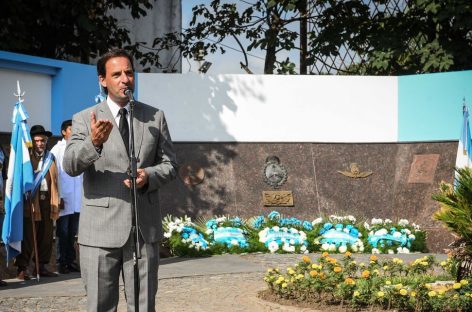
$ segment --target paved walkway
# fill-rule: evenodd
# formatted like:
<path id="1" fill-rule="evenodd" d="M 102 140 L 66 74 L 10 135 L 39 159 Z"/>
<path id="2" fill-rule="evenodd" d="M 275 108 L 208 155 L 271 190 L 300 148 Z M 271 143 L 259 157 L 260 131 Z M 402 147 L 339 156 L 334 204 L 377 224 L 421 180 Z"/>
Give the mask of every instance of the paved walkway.
<path id="1" fill-rule="evenodd" d="M 270 267 L 284 268 L 301 260 L 301 255 L 254 254 L 244 255 L 227 255 L 199 258 L 166 258 L 161 260 L 159 271 L 159 288 L 156 307 L 159 312 L 239 311 L 263 312 L 270 311 L 316 311 L 311 309 L 303 309 L 283 306 L 258 299 L 256 293 L 266 288 L 263 278 L 265 271 Z M 35 280 L 21 281 L 15 279 L 7 280 L 10 286 L 0 288 L 0 311 L 86 311 L 86 299 L 84 290 L 79 274 L 73 273 L 54 278 L 42 278 L 39 283 Z M 118 311 L 126 311 L 126 304 L 122 288 Z M 394 255 L 407 261 L 411 261 L 423 255 Z M 355 255 L 357 261 L 368 261 L 369 255 Z M 438 260 L 446 259 L 446 255 L 435 255 Z M 311 259 L 319 258 L 319 254 L 310 254 Z M 382 254 L 380 258 L 392 256 Z"/>

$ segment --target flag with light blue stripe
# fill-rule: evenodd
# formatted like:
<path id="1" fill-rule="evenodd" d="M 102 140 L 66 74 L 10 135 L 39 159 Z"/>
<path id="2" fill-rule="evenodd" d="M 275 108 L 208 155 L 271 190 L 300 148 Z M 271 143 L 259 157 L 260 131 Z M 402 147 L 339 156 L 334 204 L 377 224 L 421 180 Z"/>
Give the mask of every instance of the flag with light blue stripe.
<path id="1" fill-rule="evenodd" d="M 456 160 L 456 168 L 460 168 L 469 167 L 472 165 L 472 149 L 471 134 L 469 120 L 469 115 L 467 106 L 464 103 L 463 108 L 463 115 L 461 137 L 460 135 Z"/>
<path id="2" fill-rule="evenodd" d="M 21 101 L 18 101 L 15 106 L 12 119 L 13 127 L 10 148 L 10 155 L 8 167 L 8 178 L 6 182 L 5 199 L 5 215 L 2 233 L 2 238 L 5 244 L 7 252 L 7 261 L 21 253 L 21 242 L 23 239 L 23 215 L 24 195 L 32 189 L 33 181 L 33 172 L 28 149 L 31 145 L 31 138 L 27 121 L 29 117 Z"/>

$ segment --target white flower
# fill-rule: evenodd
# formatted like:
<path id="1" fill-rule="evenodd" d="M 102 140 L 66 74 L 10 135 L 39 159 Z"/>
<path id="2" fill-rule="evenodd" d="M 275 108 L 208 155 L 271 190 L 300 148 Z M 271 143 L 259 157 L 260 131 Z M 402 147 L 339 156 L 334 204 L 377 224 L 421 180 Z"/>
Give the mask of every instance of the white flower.
<path id="1" fill-rule="evenodd" d="M 406 219 L 400 219 L 398 223 L 400 226 L 405 226 L 409 224 L 409 221 Z"/>
<path id="2" fill-rule="evenodd" d="M 389 219 L 385 219 L 384 222 L 384 224 L 391 224 L 392 222 L 393 221 Z"/>
<path id="3" fill-rule="evenodd" d="M 397 231 L 398 232 L 394 232 L 393 234 L 393 237 L 397 238 L 402 236 L 402 234 L 401 233 Z"/>
<path id="4" fill-rule="evenodd" d="M 367 229 L 365 230 L 370 230 L 370 225 L 366 222 L 364 222 L 364 227 Z"/>
<path id="5" fill-rule="evenodd" d="M 410 233 L 412 232 L 408 229 L 405 229 L 405 233 L 408 235 L 412 234 Z"/>
<path id="6" fill-rule="evenodd" d="M 322 223 L 322 221 L 323 221 L 321 217 L 318 218 L 312 221 L 312 225 L 314 226 L 318 224 Z"/>
<path id="7" fill-rule="evenodd" d="M 272 227 L 272 230 L 276 232 L 279 232 L 280 230 L 281 229 L 277 226 L 273 226 L 275 227 Z"/>
<path id="8" fill-rule="evenodd" d="M 344 227 L 343 232 L 348 233 L 349 233 L 349 229 L 345 228 Z"/>
<path id="9" fill-rule="evenodd" d="M 372 254 L 380 254 L 380 253 L 379 249 L 375 248 L 372 248 Z"/>
<path id="10" fill-rule="evenodd" d="M 234 239 L 230 241 L 231 245 L 236 246 L 240 245 L 239 244 L 237 240 Z"/>
<path id="11" fill-rule="evenodd" d="M 295 246 L 291 246 L 290 244 L 285 243 L 284 245 L 283 243 L 282 249 L 287 252 L 294 252 L 295 250 Z"/>
<path id="12" fill-rule="evenodd" d="M 213 233 L 213 230 L 211 229 L 207 229 L 205 233 L 209 235 Z"/>
<path id="13" fill-rule="evenodd" d="M 164 232 L 164 237 L 169 238 L 170 238 L 172 234 L 168 232 L 166 232 L 165 234 Z"/>
<path id="14" fill-rule="evenodd" d="M 389 232 L 385 229 L 383 228 L 379 230 L 374 233 L 375 236 L 380 236 L 385 235 Z"/>
<path id="15" fill-rule="evenodd" d="M 408 236 L 409 239 L 414 240 L 416 239 L 415 235 L 411 234 Z"/>
<path id="16" fill-rule="evenodd" d="M 354 244 L 352 246 L 351 244 L 351 249 L 353 252 L 357 252 L 358 250 L 358 246 Z"/>
<path id="17" fill-rule="evenodd" d="M 394 254 L 394 251 L 392 249 L 388 249 L 388 254 Z"/>
<path id="18" fill-rule="evenodd" d="M 346 245 L 341 245 L 338 249 L 340 253 L 344 253 L 348 250 L 347 249 Z"/>
<path id="19" fill-rule="evenodd" d="M 360 253 L 361 252 L 364 252 L 364 247 L 362 244 L 359 248 Z"/>
<path id="20" fill-rule="evenodd" d="M 322 250 L 328 250 L 330 245 L 327 243 L 323 243 L 321 247 Z"/>
<path id="21" fill-rule="evenodd" d="M 268 244 L 269 251 L 272 253 L 273 253 L 279 249 L 279 245 L 276 243 L 278 242 L 272 241 Z"/>
<path id="22" fill-rule="evenodd" d="M 331 251 L 336 251 L 336 245 L 334 244 L 330 244 L 328 250 Z"/>
<path id="23" fill-rule="evenodd" d="M 371 220 L 371 224 L 373 225 L 382 224 L 383 222 L 383 220 L 382 219 L 378 219 L 374 218 Z"/>
<path id="24" fill-rule="evenodd" d="M 354 216 L 350 215 L 346 217 L 348 218 L 347 219 L 352 223 L 355 223 L 356 222 L 356 218 Z"/>
<path id="25" fill-rule="evenodd" d="M 305 245 L 303 245 L 300 247 L 300 251 L 304 252 L 308 250 L 307 249 Z"/>
<path id="26" fill-rule="evenodd" d="M 360 238 L 362 237 L 362 233 L 359 232 L 358 235 L 359 239 Z"/>
<path id="27" fill-rule="evenodd" d="M 297 234 L 295 233 L 299 233 L 299 231 L 295 228 L 291 228 L 291 232 Z"/>
<path id="28" fill-rule="evenodd" d="M 408 254 L 410 252 L 408 248 L 404 247 L 398 247 L 397 250 L 398 253 Z"/>

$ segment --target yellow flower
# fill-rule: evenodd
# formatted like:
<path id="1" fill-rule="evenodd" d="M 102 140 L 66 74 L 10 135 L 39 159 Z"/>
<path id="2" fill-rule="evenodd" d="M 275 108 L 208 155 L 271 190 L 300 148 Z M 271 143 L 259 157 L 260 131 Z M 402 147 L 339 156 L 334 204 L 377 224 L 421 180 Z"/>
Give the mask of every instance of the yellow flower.
<path id="1" fill-rule="evenodd" d="M 434 297 L 438 294 L 434 291 L 429 291 L 428 294 L 429 297 Z"/>
<path id="2" fill-rule="evenodd" d="M 365 263 L 361 262 L 363 263 L 360 263 L 360 267 L 365 267 L 366 266 Z"/>
<path id="3" fill-rule="evenodd" d="M 384 267 L 383 265 L 383 268 L 386 272 L 389 268 L 386 264 Z"/>
<path id="4" fill-rule="evenodd" d="M 281 280 L 277 280 L 275 283 L 278 285 L 282 283 L 282 281 Z"/>
<path id="5" fill-rule="evenodd" d="M 367 278 L 365 279 L 369 278 L 370 274 L 371 273 L 367 270 L 364 270 L 361 274 L 363 278 Z"/>
<path id="6" fill-rule="evenodd" d="M 311 259 L 307 256 L 306 255 L 302 257 L 303 262 L 308 263 L 312 262 L 311 261 Z"/>
<path id="7" fill-rule="evenodd" d="M 442 290 L 438 290 L 438 295 L 442 295 L 441 296 L 445 294 L 445 290 L 441 289 Z"/>
<path id="8" fill-rule="evenodd" d="M 322 253 L 322 257 L 328 257 L 329 253 L 325 251 L 325 252 Z"/>
<path id="9" fill-rule="evenodd" d="M 395 284 L 395 288 L 398 290 L 399 290 L 404 286 L 400 283 L 396 285 Z"/>
<path id="10" fill-rule="evenodd" d="M 399 292 L 402 296 L 406 296 L 408 293 L 408 291 L 406 289 L 402 288 Z"/>
<path id="11" fill-rule="evenodd" d="M 443 261 L 439 264 L 444 267 L 445 266 L 447 265 L 447 262 L 445 261 Z"/>
<path id="12" fill-rule="evenodd" d="M 272 273 L 273 271 L 272 267 L 271 269 L 270 267 L 267 271 L 268 273 Z"/>
<path id="13" fill-rule="evenodd" d="M 294 275 L 295 273 L 295 272 L 292 268 L 288 268 L 287 271 L 290 275 Z"/>
<path id="14" fill-rule="evenodd" d="M 318 274 L 318 272 L 314 270 L 310 271 L 309 273 L 311 277 L 316 277 Z"/>
<path id="15" fill-rule="evenodd" d="M 453 288 L 456 289 L 460 289 L 462 285 L 461 283 L 454 283 Z"/>
<path id="16" fill-rule="evenodd" d="M 456 293 L 453 297 L 454 299 L 458 299 L 459 297 L 458 293 L 457 295 Z"/>
<path id="17" fill-rule="evenodd" d="M 420 262 L 420 264 L 424 266 L 428 266 L 429 265 L 428 262 L 424 261 Z"/>
<path id="18" fill-rule="evenodd" d="M 354 297 L 356 297 L 360 295 L 360 292 L 358 291 L 354 291 L 353 296 Z"/>
<path id="19" fill-rule="evenodd" d="M 345 256 L 346 257 L 351 257 L 352 255 L 352 253 L 348 251 L 346 251 Z"/>
<path id="20" fill-rule="evenodd" d="M 403 260 L 398 258 L 394 258 L 392 259 L 393 263 L 398 264 L 403 264 Z"/>
<path id="21" fill-rule="evenodd" d="M 459 282 L 463 285 L 468 285 L 468 280 L 465 280 L 463 279 Z"/>
<path id="22" fill-rule="evenodd" d="M 279 276 L 278 281 L 282 281 L 280 282 L 284 281 L 284 277 L 283 276 Z"/>
<path id="23" fill-rule="evenodd" d="M 430 289 L 432 288 L 432 285 L 430 284 L 425 284 L 425 286 L 424 284 L 425 288 Z"/>
<path id="24" fill-rule="evenodd" d="M 381 291 L 378 291 L 377 294 L 378 297 L 384 297 L 385 293 Z"/>
<path id="25" fill-rule="evenodd" d="M 391 282 L 392 281 L 388 280 L 384 283 L 387 285 L 391 285 Z"/>
<path id="26" fill-rule="evenodd" d="M 338 266 L 337 266 L 333 268 L 333 271 L 336 273 L 338 273 L 342 271 L 342 268 Z"/>
<path id="27" fill-rule="evenodd" d="M 349 277 L 345 279 L 345 283 L 348 285 L 354 285 L 356 284 L 354 280 L 355 279 L 353 279 Z"/>
<path id="28" fill-rule="evenodd" d="M 296 277 L 296 279 L 300 279 L 304 278 L 304 275 L 302 274 L 298 274 Z"/>
<path id="29" fill-rule="evenodd" d="M 370 257 L 370 261 L 373 261 L 374 262 L 378 260 L 378 257 L 375 255 L 371 255 Z"/>
<path id="30" fill-rule="evenodd" d="M 283 283 L 282 286 L 282 288 L 286 288 L 287 287 L 287 283 Z"/>
<path id="31" fill-rule="evenodd" d="M 378 273 L 380 273 L 378 269 L 374 269 L 373 272 L 374 273 L 378 275 L 380 274 Z"/>
<path id="32" fill-rule="evenodd" d="M 410 297 L 416 297 L 416 292 L 414 291 L 412 291 L 410 295 L 412 296 Z"/>

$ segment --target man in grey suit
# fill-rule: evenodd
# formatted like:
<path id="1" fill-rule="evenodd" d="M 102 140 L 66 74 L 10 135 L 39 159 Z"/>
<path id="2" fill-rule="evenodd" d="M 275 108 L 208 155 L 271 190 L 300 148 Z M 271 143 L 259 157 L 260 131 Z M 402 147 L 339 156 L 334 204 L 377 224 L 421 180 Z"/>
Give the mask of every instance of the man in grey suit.
<path id="1" fill-rule="evenodd" d="M 99 82 L 107 92 L 107 100 L 74 115 L 71 136 L 66 148 L 63 161 L 64 170 L 73 177 L 83 173 L 83 196 L 79 229 L 80 259 L 82 277 L 86 288 L 88 311 L 116 311 L 119 295 L 119 277 L 121 271 L 124 280 L 128 311 L 134 311 L 134 283 L 132 219 L 129 168 L 129 101 L 124 91 L 134 89 L 134 70 L 131 57 L 124 50 L 112 50 L 101 57 L 97 64 Z M 159 255 L 158 243 L 162 236 L 162 227 L 158 193 L 161 186 L 175 177 L 177 169 L 176 158 L 163 111 L 136 101 L 133 122 L 135 151 L 137 160 L 137 205 L 139 217 L 139 237 L 142 257 L 139 261 L 139 311 L 155 311 L 155 298 L 157 291 L 157 275 Z"/>

